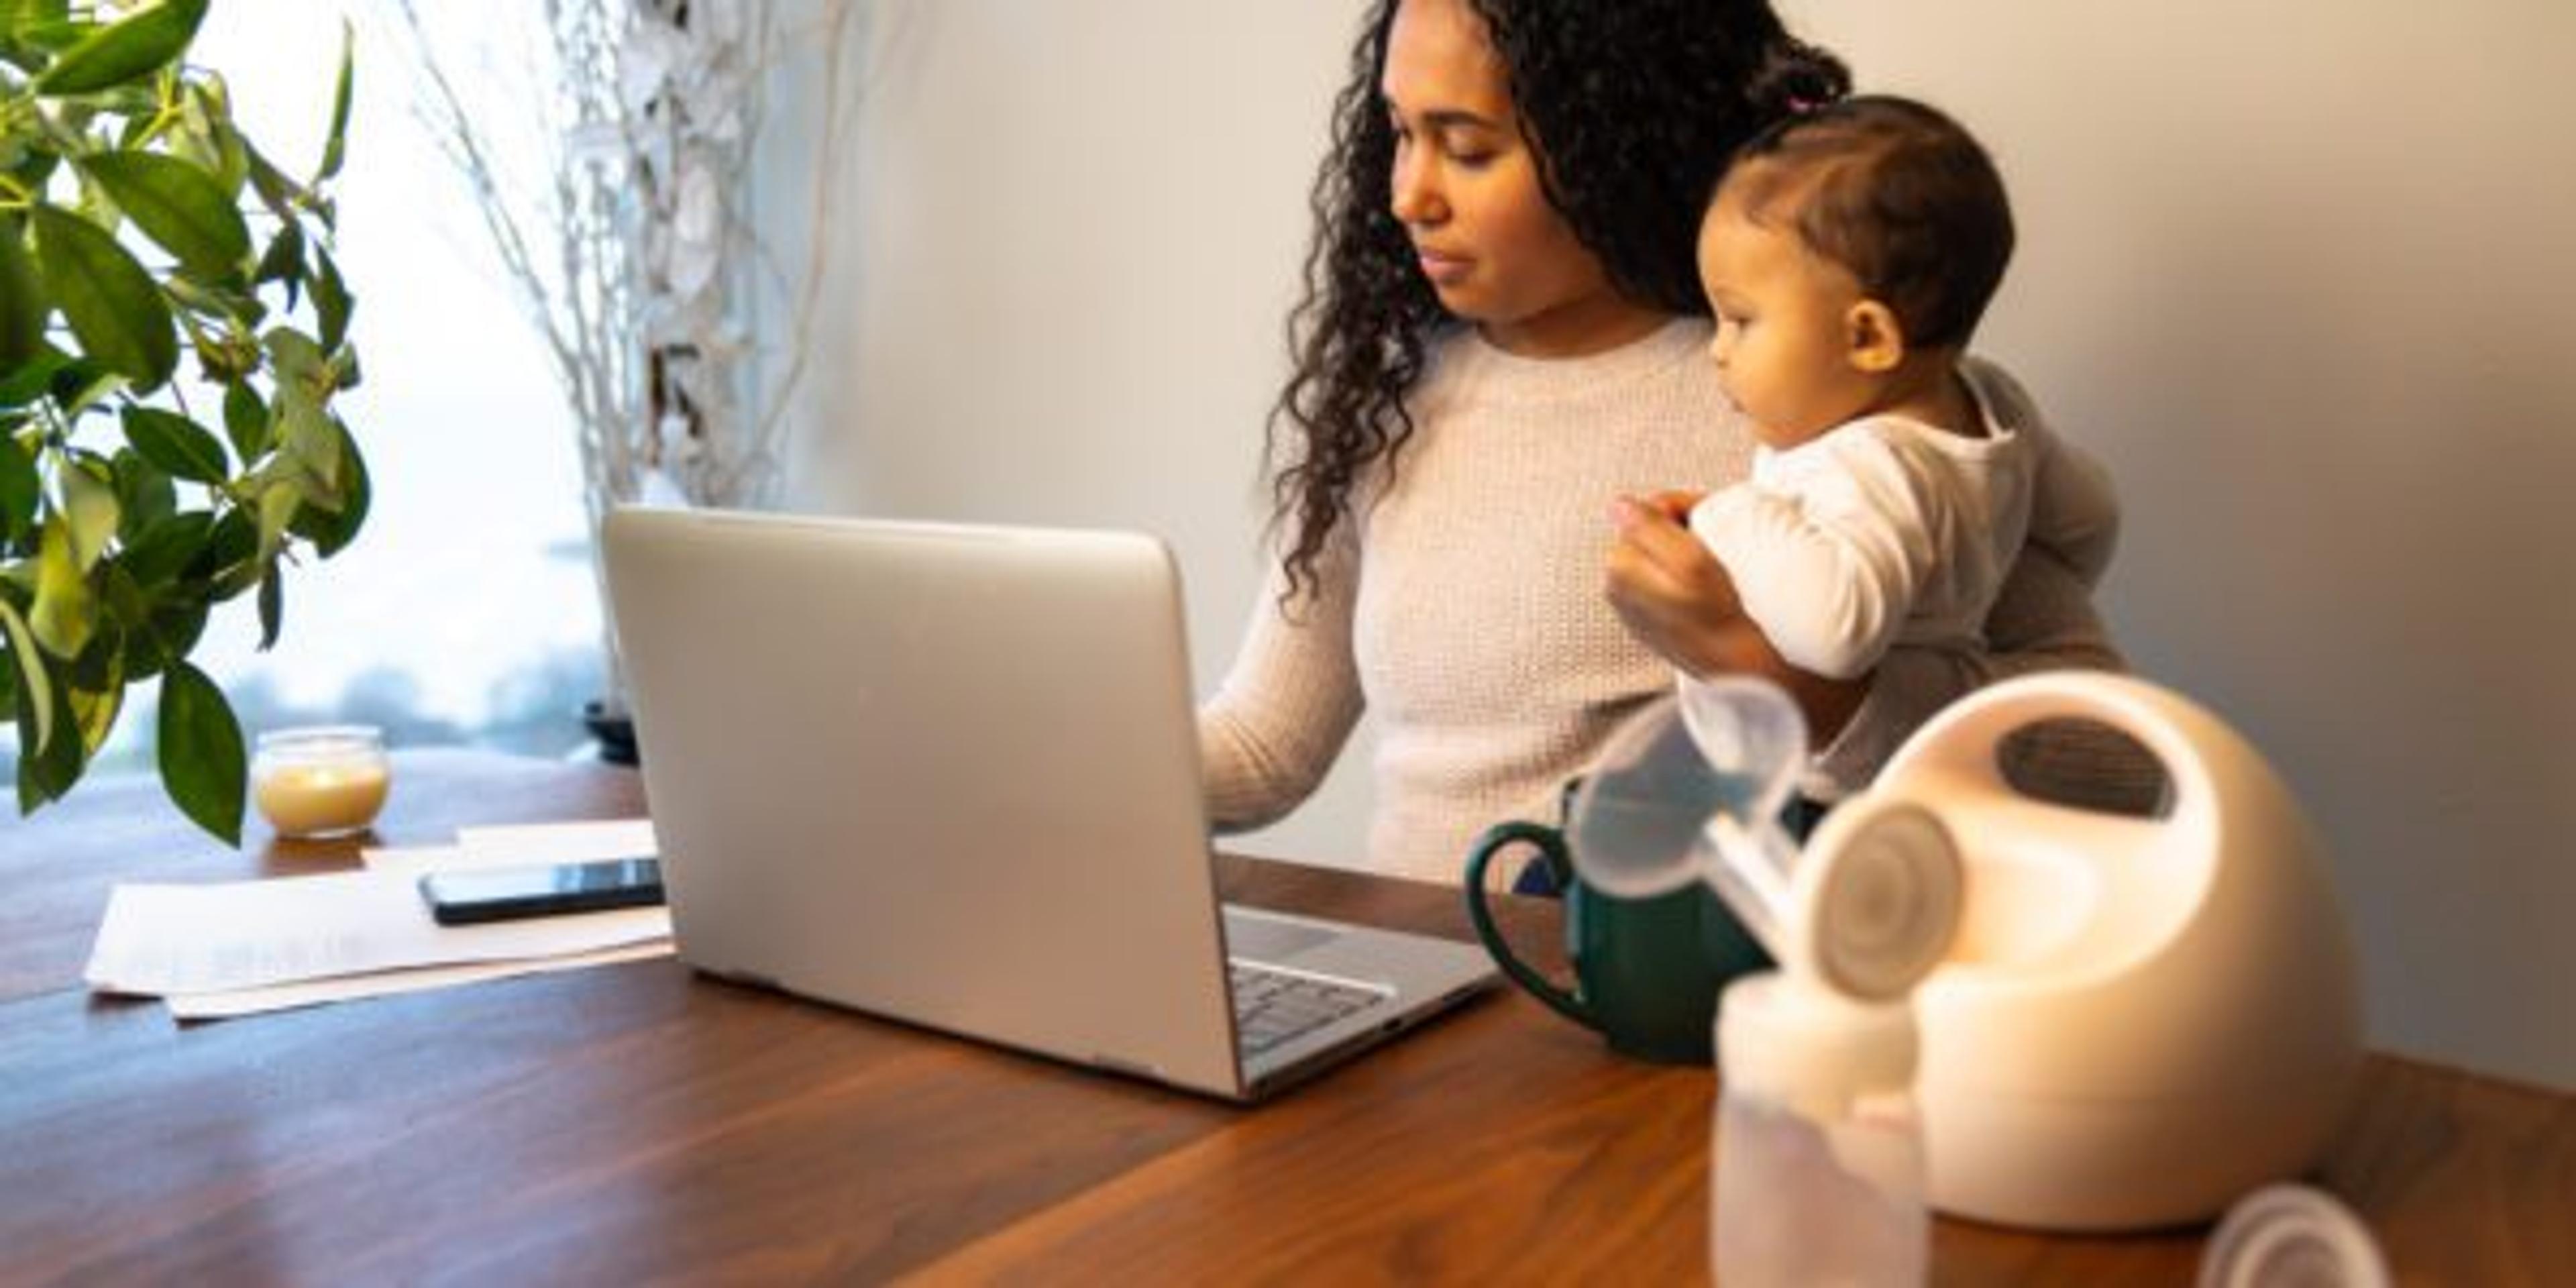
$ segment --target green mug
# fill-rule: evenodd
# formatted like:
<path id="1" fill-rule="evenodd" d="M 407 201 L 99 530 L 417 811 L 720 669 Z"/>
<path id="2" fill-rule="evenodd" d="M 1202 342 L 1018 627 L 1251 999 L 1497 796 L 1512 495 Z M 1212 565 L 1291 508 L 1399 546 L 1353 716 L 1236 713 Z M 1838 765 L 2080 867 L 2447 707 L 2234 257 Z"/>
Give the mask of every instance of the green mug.
<path id="1" fill-rule="evenodd" d="M 1507 977 L 1556 1011 L 1602 1034 L 1613 1051 L 1640 1059 L 1673 1064 L 1713 1064 L 1714 1019 L 1718 993 L 1734 977 L 1773 966 L 1772 960 L 1704 882 L 1642 900 L 1613 897 L 1585 887 L 1575 871 L 1563 828 L 1513 820 L 1491 828 L 1476 841 L 1463 875 L 1468 912 L 1477 935 Z M 1562 988 L 1519 959 L 1498 932 L 1488 907 L 1485 875 L 1493 859 L 1520 844 L 1535 848 L 1563 898 L 1567 955 L 1573 967 L 1574 987 Z"/>

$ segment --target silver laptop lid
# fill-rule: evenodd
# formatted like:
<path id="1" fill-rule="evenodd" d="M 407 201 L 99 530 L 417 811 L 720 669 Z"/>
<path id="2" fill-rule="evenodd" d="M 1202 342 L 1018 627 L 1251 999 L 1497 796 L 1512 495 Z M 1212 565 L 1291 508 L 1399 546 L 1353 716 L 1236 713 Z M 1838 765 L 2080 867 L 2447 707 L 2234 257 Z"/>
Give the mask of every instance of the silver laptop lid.
<path id="1" fill-rule="evenodd" d="M 698 967 L 907 1021 L 1224 1094 L 1239 1093 L 1206 832 L 1176 570 L 1163 544 L 1145 535 L 631 508 L 609 515 L 603 532 L 607 574 L 681 956 Z"/>

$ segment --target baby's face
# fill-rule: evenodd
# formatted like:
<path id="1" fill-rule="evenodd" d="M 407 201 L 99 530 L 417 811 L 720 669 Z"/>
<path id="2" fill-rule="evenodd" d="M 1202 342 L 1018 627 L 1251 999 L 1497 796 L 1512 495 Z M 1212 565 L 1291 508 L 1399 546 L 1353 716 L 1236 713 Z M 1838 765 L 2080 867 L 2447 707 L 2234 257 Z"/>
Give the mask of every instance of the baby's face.
<path id="1" fill-rule="evenodd" d="M 1776 449 L 1791 448 L 1863 413 L 1871 404 L 1875 383 L 1852 364 L 1852 311 L 1864 297 L 1850 272 L 1810 252 L 1792 230 L 1755 221 L 1730 191 L 1723 188 L 1703 219 L 1697 246 L 1699 272 L 1718 327 L 1710 351 L 1726 394 L 1752 419 L 1759 442 Z"/>

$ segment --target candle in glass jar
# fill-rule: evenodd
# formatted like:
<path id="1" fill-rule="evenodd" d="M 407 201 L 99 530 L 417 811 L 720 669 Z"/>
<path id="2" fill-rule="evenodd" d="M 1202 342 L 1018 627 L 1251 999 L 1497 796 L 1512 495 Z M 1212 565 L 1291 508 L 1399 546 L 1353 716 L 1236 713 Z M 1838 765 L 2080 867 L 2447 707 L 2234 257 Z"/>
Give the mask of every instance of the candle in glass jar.
<path id="1" fill-rule="evenodd" d="M 377 729 L 363 726 L 329 726 L 269 731 L 260 735 L 252 772 L 254 803 L 280 836 L 318 838 L 356 833 L 370 825 L 384 804 L 390 789 L 390 770 Z"/>

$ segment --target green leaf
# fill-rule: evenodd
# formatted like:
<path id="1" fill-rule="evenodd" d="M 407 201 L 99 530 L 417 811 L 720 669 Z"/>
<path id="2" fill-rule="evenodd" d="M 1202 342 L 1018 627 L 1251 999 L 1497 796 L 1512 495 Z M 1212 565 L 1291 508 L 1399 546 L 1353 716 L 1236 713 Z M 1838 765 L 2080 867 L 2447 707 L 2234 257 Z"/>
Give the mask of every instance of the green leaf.
<path id="1" fill-rule="evenodd" d="M 51 685 L 46 718 L 57 735 L 45 740 L 35 755 L 22 755 L 18 767 L 19 800 L 22 813 L 67 794 L 78 781 L 87 763 L 83 742 L 76 736 L 63 736 L 64 732 L 77 728 L 77 715 L 71 708 L 68 685 L 58 681 Z M 22 742 L 28 730 L 27 717 L 22 711 L 21 736 Z"/>
<path id="2" fill-rule="evenodd" d="M 50 394 L 55 376 L 72 363 L 72 359 L 50 344 L 41 344 L 34 355 L 15 368 L 0 367 L 6 378 L 0 378 L 0 408 L 24 406 Z"/>
<path id="3" fill-rule="evenodd" d="M 257 647 L 262 653 L 272 648 L 282 630 L 283 604 L 283 571 L 274 560 L 267 567 L 261 581 L 257 597 L 257 610 L 261 633 Z"/>
<path id="4" fill-rule="evenodd" d="M 201 636 L 210 612 L 209 605 L 192 593 L 156 603 L 151 614 L 151 632 L 164 657 L 172 662 L 182 658 L 192 651 Z M 142 671 L 131 673 L 137 678 L 142 678 Z"/>
<path id="5" fill-rule="evenodd" d="M 111 732 L 122 705 L 125 677 L 121 645 L 114 648 L 92 650 L 99 673 L 93 683 L 76 683 L 66 687 L 70 710 L 79 733 L 79 741 L 84 757 L 95 754 Z"/>
<path id="6" fill-rule="evenodd" d="M 42 138 L 25 137 L 24 142 L 29 149 L 21 159 L 13 162 L 6 173 L 28 192 L 42 191 L 62 164 L 61 157 Z"/>
<path id="7" fill-rule="evenodd" d="M 323 156 L 314 181 L 317 186 L 339 174 L 345 154 L 345 139 L 352 103 L 354 60 L 354 28 L 344 16 L 343 21 L 343 43 L 329 128 Z"/>
<path id="8" fill-rule="evenodd" d="M 169 797 L 192 821 L 229 844 L 239 844 L 247 780 L 247 758 L 241 729 L 223 693 L 204 673 L 185 661 L 174 661 L 162 675 L 158 727 L 158 754 L 160 774 Z"/>
<path id="9" fill-rule="evenodd" d="M 62 495 L 63 513 L 78 574 L 85 576 L 98 560 L 119 527 L 121 508 L 112 482 L 113 472 L 91 458 L 69 457 L 55 479 Z"/>
<path id="10" fill-rule="evenodd" d="M 246 381 L 235 381 L 226 387 L 223 409 L 226 434 L 240 460 L 250 462 L 269 451 L 271 436 L 267 404 Z"/>
<path id="11" fill-rule="evenodd" d="M 266 315 L 265 306 L 245 290 L 229 285 L 211 286 L 200 283 L 184 275 L 174 275 L 164 280 L 163 286 L 168 295 L 183 307 L 182 322 L 189 312 L 201 317 L 220 318 L 233 322 L 245 329 L 255 327 Z M 201 337 L 201 351 L 205 347 Z"/>
<path id="12" fill-rule="evenodd" d="M 51 738 L 54 709 L 48 673 L 28 622 L 5 597 L 0 597 L 0 631 L 4 631 L 25 700 L 17 703 L 17 715 L 22 727 L 20 734 L 22 759 L 43 751 Z"/>
<path id="13" fill-rule="evenodd" d="M 49 379 L 47 392 L 67 420 L 76 420 L 125 390 L 130 382 L 95 358 L 80 356 L 61 364 Z"/>
<path id="14" fill-rule="evenodd" d="M 185 51 L 207 11 L 208 0 L 163 0 L 98 30 L 68 49 L 32 84 L 37 94 L 56 97 L 102 91 L 151 73 L 177 60 Z"/>
<path id="15" fill-rule="evenodd" d="M 121 674 L 120 656 L 122 651 L 121 628 L 101 593 L 101 616 L 91 641 L 56 678 L 74 689 L 103 687 L 113 675 Z"/>
<path id="16" fill-rule="evenodd" d="M 293 222 L 297 206 L 312 201 L 312 194 L 287 176 L 265 157 L 249 139 L 241 137 L 240 141 L 247 169 L 248 180 L 264 205 L 281 220 Z"/>
<path id="17" fill-rule="evenodd" d="M 32 531 L 41 493 L 41 484 L 34 457 L 12 436 L 0 436 L 0 539 L 15 541 Z"/>
<path id="18" fill-rule="evenodd" d="M 208 485 L 220 485 L 229 479 L 229 463 L 222 443 L 216 436 L 185 417 L 158 409 L 130 405 L 122 414 L 126 438 L 142 457 L 175 478 Z"/>
<path id="19" fill-rule="evenodd" d="M 120 665 L 128 683 L 158 671 L 163 660 L 152 630 L 153 603 L 125 566 L 123 554 L 102 565 L 95 580 L 108 619 L 115 624 L 122 649 Z"/>
<path id="20" fill-rule="evenodd" d="M 315 252 L 316 269 L 309 282 L 319 327 L 319 346 L 326 353 L 337 350 L 345 339 L 353 303 L 333 260 L 327 250 L 317 246 Z"/>
<path id="21" fill-rule="evenodd" d="M 339 434 L 342 471 L 339 504 L 336 510 L 310 508 L 298 514 L 290 530 L 312 542 L 319 557 L 330 558 L 353 540 L 364 523 L 371 505 L 371 481 L 363 458 L 346 427 L 334 418 L 333 423 Z"/>
<path id="22" fill-rule="evenodd" d="M 174 152 L 195 163 L 213 177 L 230 202 L 238 197 L 246 181 L 248 165 L 238 134 L 231 121 L 228 94 L 219 77 L 209 74 L 186 83 L 181 94 L 182 126 L 176 137 L 184 145 L 174 145 Z"/>
<path id="23" fill-rule="evenodd" d="M 120 508 L 117 535 L 120 541 L 130 540 L 152 525 L 172 515 L 177 503 L 175 487 L 169 475 L 130 447 L 119 449 L 111 460 L 114 494 Z"/>
<path id="24" fill-rule="evenodd" d="M 329 378 L 324 353 L 311 338 L 282 325 L 263 334 L 262 341 L 269 354 L 280 387 L 279 400 L 282 411 L 300 397 L 315 404 L 329 391 Z"/>
<path id="25" fill-rule="evenodd" d="M 12 35 L 31 48 L 55 53 L 70 47 L 95 28 L 95 24 L 73 21 L 70 16 L 69 0 L 18 0 L 19 8 Z"/>
<path id="26" fill-rule="evenodd" d="M 139 392 L 149 392 L 166 382 L 179 358 L 174 323 L 165 301 L 144 269 L 106 232 L 79 217 L 39 205 L 31 210 L 36 252 L 47 288 L 87 355 L 134 381 Z"/>
<path id="27" fill-rule="evenodd" d="M 188 511 L 165 518 L 148 526 L 136 539 L 125 544 L 118 561 L 123 571 L 143 589 L 155 589 L 178 578 L 209 540 L 215 517 L 208 511 Z"/>
<path id="28" fill-rule="evenodd" d="M 146 152 L 95 152 L 77 163 L 141 229 L 194 273 L 217 279 L 237 272 L 252 253 L 248 227 L 216 179 L 185 161 Z"/>
<path id="29" fill-rule="evenodd" d="M 25 28 L 41 24 L 60 23 L 68 20 L 68 0 L 0 0 L 0 36 L 21 36 Z"/>
<path id="30" fill-rule="evenodd" d="M 299 224 L 290 221 L 282 224 L 264 252 L 253 273 L 254 285 L 280 280 L 289 283 L 291 291 L 299 283 L 305 272 L 305 239 Z M 290 296 L 289 308 L 294 304 Z"/>
<path id="31" fill-rule="evenodd" d="M 78 656 L 88 642 L 95 625 L 97 604 L 74 557 L 68 523 L 59 515 L 44 525 L 37 563 L 37 588 L 28 623 L 37 644 L 46 652 L 67 660 Z"/>
<path id="32" fill-rule="evenodd" d="M 9 371 L 36 357 L 43 347 L 45 318 L 50 310 L 27 248 L 18 218 L 0 215 L 0 371 Z"/>
<path id="33" fill-rule="evenodd" d="M 263 576 L 282 545 L 289 526 L 304 501 L 304 487 L 286 477 L 269 482 L 257 496 L 258 528 L 257 560 Z"/>
<path id="34" fill-rule="evenodd" d="M 202 544 L 185 569 L 185 578 L 197 582 L 219 582 L 256 554 L 258 542 L 256 529 L 247 513 L 239 507 L 225 509 L 214 521 Z"/>
<path id="35" fill-rule="evenodd" d="M 343 436 L 328 415 L 307 399 L 284 399 L 278 427 L 280 456 L 305 483 L 304 500 L 335 510 L 341 502 L 342 448 Z"/>

